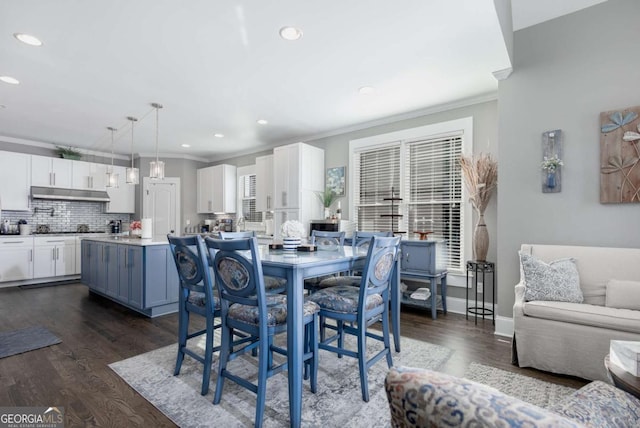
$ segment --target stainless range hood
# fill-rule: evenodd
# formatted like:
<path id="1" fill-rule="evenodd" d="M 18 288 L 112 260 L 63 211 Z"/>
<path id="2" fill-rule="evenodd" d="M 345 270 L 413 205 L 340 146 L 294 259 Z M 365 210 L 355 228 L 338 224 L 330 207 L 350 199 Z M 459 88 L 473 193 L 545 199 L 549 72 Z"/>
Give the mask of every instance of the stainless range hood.
<path id="1" fill-rule="evenodd" d="M 110 202 L 109 194 L 105 191 L 87 190 L 75 189 L 55 188 L 32 186 L 31 189 L 31 195 L 32 199 L 63 200 L 79 201 Z"/>

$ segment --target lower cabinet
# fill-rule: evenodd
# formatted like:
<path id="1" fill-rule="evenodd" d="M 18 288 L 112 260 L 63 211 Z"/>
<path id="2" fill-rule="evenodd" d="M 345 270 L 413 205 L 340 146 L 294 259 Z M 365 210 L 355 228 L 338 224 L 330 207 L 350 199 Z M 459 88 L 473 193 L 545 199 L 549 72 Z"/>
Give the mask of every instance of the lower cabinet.
<path id="1" fill-rule="evenodd" d="M 143 252 L 141 247 L 137 247 L 126 245 L 120 245 L 118 248 L 118 264 L 119 268 L 118 272 L 119 276 L 118 283 L 118 300 L 126 302 L 130 305 L 142 309 L 143 293 L 142 285 L 144 280 L 142 262 L 144 261 L 142 256 Z"/>
<path id="2" fill-rule="evenodd" d="M 82 257 L 81 282 L 94 291 L 128 307 L 151 317 L 177 311 L 177 307 L 179 286 L 177 273 L 169 245 L 157 244 L 146 245 L 111 242 L 101 242 L 97 240 L 83 239 L 81 245 Z"/>
<path id="3" fill-rule="evenodd" d="M 33 279 L 61 276 L 72 275 L 76 274 L 76 238 L 49 238 L 39 237 L 34 239 L 34 266 Z"/>
<path id="4" fill-rule="evenodd" d="M 27 237 L 16 238 L 12 237 L 5 237 L 0 240 L 0 282 L 17 281 L 29 279 L 33 279 L 33 237 Z"/>

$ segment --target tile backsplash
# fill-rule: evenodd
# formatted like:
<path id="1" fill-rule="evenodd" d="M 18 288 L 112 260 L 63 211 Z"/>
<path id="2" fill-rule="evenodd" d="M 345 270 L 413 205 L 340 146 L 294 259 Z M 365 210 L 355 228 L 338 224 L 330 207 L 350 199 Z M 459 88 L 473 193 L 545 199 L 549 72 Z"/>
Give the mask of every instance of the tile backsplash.
<path id="1" fill-rule="evenodd" d="M 52 232 L 72 231 L 75 232 L 78 224 L 84 224 L 88 225 L 91 231 L 100 231 L 111 232 L 107 223 L 112 220 L 121 220 L 123 224 L 128 224 L 131 220 L 131 215 L 127 214 L 112 214 L 104 213 L 106 203 L 99 202 L 62 201 L 40 200 L 32 200 L 31 205 L 31 211 L 14 211 L 2 210 L 2 221 L 9 220 L 10 224 L 16 224 L 21 219 L 26 220 L 28 224 L 32 225 L 32 231 L 38 224 L 45 224 L 49 225 Z M 51 214 L 53 208 L 53 217 Z"/>

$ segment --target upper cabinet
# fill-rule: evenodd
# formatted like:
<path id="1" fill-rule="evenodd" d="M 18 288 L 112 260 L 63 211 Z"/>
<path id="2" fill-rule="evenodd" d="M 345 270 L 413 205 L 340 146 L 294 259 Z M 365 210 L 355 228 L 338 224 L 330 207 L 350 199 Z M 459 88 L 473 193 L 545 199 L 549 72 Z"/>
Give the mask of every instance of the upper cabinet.
<path id="1" fill-rule="evenodd" d="M 107 187 L 106 190 L 109 196 L 110 200 L 106 205 L 106 213 L 135 213 L 135 190 L 136 186 L 131 184 L 126 183 L 126 168 L 121 166 L 114 166 L 114 173 L 118 174 L 118 187 Z"/>
<path id="2" fill-rule="evenodd" d="M 0 152 L 0 208 L 6 210 L 26 211 L 30 209 L 29 204 L 29 200 L 31 181 L 31 156 L 27 154 L 8 152 Z"/>
<path id="3" fill-rule="evenodd" d="M 224 164 L 206 168 L 198 169 L 197 174 L 197 209 L 198 213 L 236 213 L 236 167 L 231 165 L 224 165 Z"/>
<path id="4" fill-rule="evenodd" d="M 72 188 L 87 190 L 106 190 L 106 177 L 107 165 L 81 161 L 72 161 Z M 56 187 L 61 187 L 63 186 L 56 185 Z"/>
<path id="5" fill-rule="evenodd" d="M 256 157 L 256 211 L 260 211 L 262 212 L 274 210 L 274 202 L 273 193 L 274 195 L 273 155 Z"/>
<path id="6" fill-rule="evenodd" d="M 304 208 L 308 204 L 309 193 L 321 191 L 324 189 L 324 150 L 316 147 L 301 143 L 297 143 L 275 148 L 274 153 L 273 171 L 275 184 L 274 195 L 275 200 L 274 209 L 281 209 Z"/>
<path id="7" fill-rule="evenodd" d="M 72 188 L 72 176 L 73 160 L 33 155 L 31 155 L 31 186 L 38 186 L 47 187 Z"/>

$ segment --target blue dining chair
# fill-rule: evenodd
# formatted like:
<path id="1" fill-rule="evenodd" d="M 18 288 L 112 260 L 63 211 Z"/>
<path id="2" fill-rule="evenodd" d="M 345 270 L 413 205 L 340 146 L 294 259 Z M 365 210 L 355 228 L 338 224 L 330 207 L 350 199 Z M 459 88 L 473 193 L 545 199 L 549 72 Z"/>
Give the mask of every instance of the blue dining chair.
<path id="1" fill-rule="evenodd" d="M 316 246 L 318 251 L 326 251 L 337 250 L 344 246 L 345 235 L 345 231 L 323 231 L 313 230 L 311 235 L 310 244 Z M 334 275 L 325 276 L 305 279 L 304 284 L 304 288 L 308 290 L 311 294 L 319 289 L 320 284 L 323 280 L 335 277 Z"/>
<path id="2" fill-rule="evenodd" d="M 362 279 L 361 274 L 365 263 L 357 263 L 349 275 L 335 276 L 327 277 L 320 281 L 316 288 L 321 289 L 342 285 L 359 286 Z M 393 233 L 389 231 L 372 232 L 355 231 L 352 237 L 352 248 L 363 252 L 367 250 L 373 236 L 384 237 L 392 237 Z"/>
<path id="3" fill-rule="evenodd" d="M 264 276 L 266 292 L 270 294 L 278 294 L 283 293 L 286 289 L 287 281 L 285 278 L 281 278 L 269 276 Z M 219 234 L 221 239 L 228 240 L 232 239 L 236 239 L 251 238 L 256 237 L 256 231 L 246 231 L 228 232 L 220 231 Z"/>
<path id="4" fill-rule="evenodd" d="M 190 356 L 204 365 L 203 375 L 201 387 L 201 395 L 208 394 L 213 353 L 219 350 L 219 346 L 214 348 L 214 330 L 220 328 L 221 324 L 214 324 L 215 318 L 220 316 L 220 301 L 213 291 L 210 268 L 208 268 L 207 255 L 202 238 L 198 235 L 183 237 L 168 235 L 168 239 L 179 277 L 178 328 L 178 352 L 174 372 L 175 376 L 179 375 L 185 355 Z M 204 356 L 192 349 L 188 348 L 188 340 L 205 334 L 205 349 Z M 194 314 L 204 317 L 206 321 L 205 328 L 194 332 L 189 333 L 190 314 Z"/>
<path id="5" fill-rule="evenodd" d="M 273 352 L 286 356 L 288 351 L 274 344 L 274 336 L 287 331 L 287 309 L 286 296 L 266 293 L 257 242 L 257 238 L 251 238 L 228 240 L 205 238 L 205 244 L 210 254 L 217 287 L 219 288 L 222 326 L 222 340 L 218 370 L 218 376 L 213 403 L 218 405 L 221 400 L 225 379 L 229 379 L 241 386 L 257 394 L 255 427 L 262 425 L 266 394 L 266 382 L 268 378 L 287 369 L 287 362 L 278 365 L 274 365 Z M 318 349 L 317 331 L 319 306 L 313 302 L 305 302 L 303 310 L 305 331 L 304 354 L 305 369 L 309 370 L 311 391 L 315 393 L 317 385 Z M 258 347 L 258 374 L 257 385 L 229 369 L 229 362 Z M 231 336 L 236 331 L 243 332 L 258 340 L 250 345 L 232 349 L 231 344 Z"/>
<path id="6" fill-rule="evenodd" d="M 338 357 L 345 355 L 358 359 L 362 396 L 365 402 L 369 401 L 368 382 L 367 372 L 370 367 L 384 357 L 386 357 L 388 367 L 392 367 L 392 357 L 390 348 L 389 315 L 390 286 L 398 255 L 400 237 L 381 237 L 373 236 L 370 241 L 363 275 L 359 287 L 344 285 L 327 288 L 316 292 L 308 297 L 309 301 L 316 302 L 320 307 L 320 318 L 321 340 L 318 348 L 337 353 Z M 366 338 L 377 340 L 383 343 L 383 349 L 367 360 Z M 345 333 L 357 337 L 357 350 L 346 349 L 344 345 Z M 382 335 L 369 331 L 368 327 L 380 320 L 382 323 Z M 325 339 L 325 329 L 334 330 L 335 334 Z M 325 323 L 327 318 L 335 320 L 336 326 Z"/>

